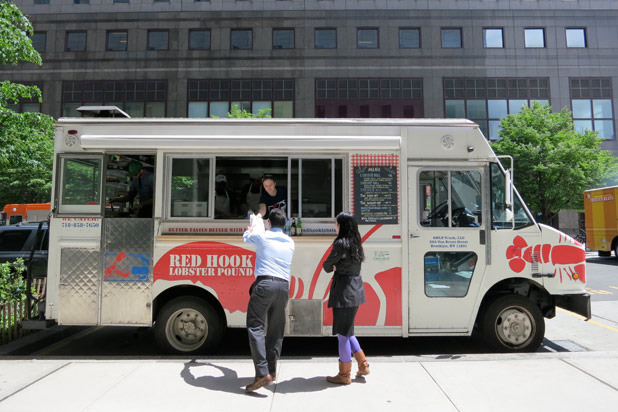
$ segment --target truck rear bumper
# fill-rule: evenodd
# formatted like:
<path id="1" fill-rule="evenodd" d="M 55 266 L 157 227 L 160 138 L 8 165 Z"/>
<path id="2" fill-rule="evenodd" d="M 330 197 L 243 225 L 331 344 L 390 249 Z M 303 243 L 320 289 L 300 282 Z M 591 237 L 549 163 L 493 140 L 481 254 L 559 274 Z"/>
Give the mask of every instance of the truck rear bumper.
<path id="1" fill-rule="evenodd" d="M 554 296 L 556 306 L 560 307 L 564 309 L 578 314 L 584 317 L 588 320 L 591 318 L 591 306 L 590 295 L 586 293 L 582 294 L 566 295 Z"/>

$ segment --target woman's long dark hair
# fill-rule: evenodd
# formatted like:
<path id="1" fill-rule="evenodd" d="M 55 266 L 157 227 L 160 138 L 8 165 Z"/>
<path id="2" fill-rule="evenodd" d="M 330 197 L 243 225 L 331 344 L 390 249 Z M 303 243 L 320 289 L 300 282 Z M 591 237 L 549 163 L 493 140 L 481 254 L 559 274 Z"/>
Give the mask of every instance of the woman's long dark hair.
<path id="1" fill-rule="evenodd" d="M 351 258 L 358 262 L 364 261 L 365 257 L 362 245 L 361 238 L 358 228 L 358 225 L 353 215 L 347 212 L 340 212 L 337 217 L 336 220 L 339 225 L 339 233 L 336 239 L 342 241 L 345 250 L 349 251 Z"/>

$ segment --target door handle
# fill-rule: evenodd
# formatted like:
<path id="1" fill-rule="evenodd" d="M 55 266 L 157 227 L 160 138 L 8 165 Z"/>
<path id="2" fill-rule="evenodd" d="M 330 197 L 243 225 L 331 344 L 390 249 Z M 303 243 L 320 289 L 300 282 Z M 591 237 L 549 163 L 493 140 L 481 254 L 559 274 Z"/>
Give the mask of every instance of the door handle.
<path id="1" fill-rule="evenodd" d="M 421 235 L 410 234 L 410 238 L 419 238 L 420 236 Z"/>

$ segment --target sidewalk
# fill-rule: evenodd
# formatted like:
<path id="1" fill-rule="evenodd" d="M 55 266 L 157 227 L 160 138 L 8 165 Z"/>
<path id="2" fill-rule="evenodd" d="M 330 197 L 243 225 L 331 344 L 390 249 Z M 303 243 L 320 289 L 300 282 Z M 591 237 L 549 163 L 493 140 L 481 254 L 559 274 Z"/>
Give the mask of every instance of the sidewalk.
<path id="1" fill-rule="evenodd" d="M 553 353 L 434 356 L 414 356 L 369 358 L 372 373 L 364 379 L 356 379 L 350 386 L 339 386 L 326 383 L 325 376 L 337 373 L 336 359 L 285 358 L 279 363 L 278 382 L 253 394 L 245 394 L 244 387 L 254 379 L 251 359 L 114 359 L 84 360 L 28 359 L 0 360 L 0 412 L 40 411 L 51 412 L 95 411 L 116 412 L 196 411 L 223 412 L 271 411 L 277 412 L 343 410 L 354 411 L 443 411 L 447 412 L 600 411 L 618 410 L 618 352 L 578 352 L 574 353 Z"/>

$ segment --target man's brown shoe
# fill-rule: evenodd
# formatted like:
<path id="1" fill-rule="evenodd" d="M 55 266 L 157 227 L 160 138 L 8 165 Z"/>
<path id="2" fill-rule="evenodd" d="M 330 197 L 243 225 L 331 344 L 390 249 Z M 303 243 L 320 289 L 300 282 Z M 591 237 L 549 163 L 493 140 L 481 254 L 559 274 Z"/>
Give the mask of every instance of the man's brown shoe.
<path id="1" fill-rule="evenodd" d="M 248 384 L 245 388 L 246 392 L 253 392 L 262 387 L 269 385 L 273 380 L 273 379 L 270 374 L 268 374 L 262 377 L 256 377 L 253 383 L 249 385 Z"/>

